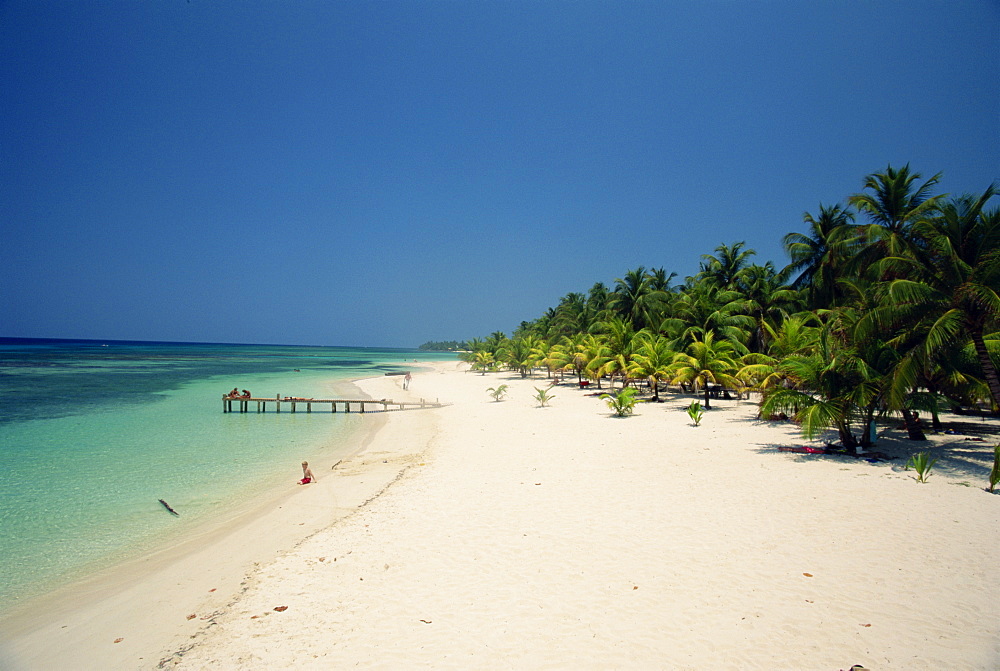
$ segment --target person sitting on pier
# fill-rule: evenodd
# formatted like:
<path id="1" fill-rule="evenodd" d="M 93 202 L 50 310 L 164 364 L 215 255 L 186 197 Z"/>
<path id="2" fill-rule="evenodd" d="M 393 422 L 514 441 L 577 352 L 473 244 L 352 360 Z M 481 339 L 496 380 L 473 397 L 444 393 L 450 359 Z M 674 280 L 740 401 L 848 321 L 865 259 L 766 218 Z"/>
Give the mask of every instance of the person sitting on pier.
<path id="1" fill-rule="evenodd" d="M 251 394 L 248 390 L 244 389 L 243 391 L 242 389 L 242 398 L 246 398 L 247 399 L 251 398 Z"/>
<path id="2" fill-rule="evenodd" d="M 311 470 L 307 461 L 303 461 L 301 465 L 303 470 L 303 478 L 299 482 L 299 484 L 309 484 L 317 481 L 317 479 Z"/>
<path id="3" fill-rule="evenodd" d="M 225 397 L 226 398 L 239 398 L 239 392 L 237 388 L 235 388 L 229 392 Z"/>

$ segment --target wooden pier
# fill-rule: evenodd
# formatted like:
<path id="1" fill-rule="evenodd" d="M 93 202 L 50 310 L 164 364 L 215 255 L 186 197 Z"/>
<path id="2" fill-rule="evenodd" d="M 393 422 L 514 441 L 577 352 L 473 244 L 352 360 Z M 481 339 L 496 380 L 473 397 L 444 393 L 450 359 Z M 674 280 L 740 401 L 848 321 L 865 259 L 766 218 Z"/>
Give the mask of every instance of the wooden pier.
<path id="1" fill-rule="evenodd" d="M 433 402 L 422 399 L 418 402 L 399 402 L 387 399 L 321 399 L 290 397 L 282 398 L 278 396 L 274 398 L 252 397 L 235 397 L 223 396 L 223 413 L 238 412 L 243 413 L 250 412 L 250 403 L 256 403 L 256 413 L 267 412 L 267 404 L 273 404 L 275 412 L 281 413 L 283 403 L 294 414 L 299 406 L 304 405 L 306 413 L 311 413 L 315 404 L 325 409 L 326 404 L 330 406 L 330 412 L 334 413 L 338 412 L 338 405 L 342 406 L 344 412 L 352 412 L 352 406 L 362 413 L 367 411 L 384 412 L 392 410 L 404 410 L 408 408 L 432 408 L 444 406 L 436 398 Z"/>

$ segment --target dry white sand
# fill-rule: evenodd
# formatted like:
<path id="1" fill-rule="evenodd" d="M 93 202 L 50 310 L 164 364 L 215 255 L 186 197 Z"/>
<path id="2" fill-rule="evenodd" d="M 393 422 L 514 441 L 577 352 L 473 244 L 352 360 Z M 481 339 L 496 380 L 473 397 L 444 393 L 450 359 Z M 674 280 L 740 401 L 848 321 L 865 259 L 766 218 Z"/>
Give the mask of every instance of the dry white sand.
<path id="1" fill-rule="evenodd" d="M 603 402 L 569 385 L 558 386 L 550 408 L 538 408 L 532 397 L 545 380 L 455 372 L 455 364 L 440 364 L 413 379 L 411 394 L 452 403 L 443 409 L 392 413 L 365 452 L 323 474 L 316 489 L 295 495 L 296 506 L 336 521 L 260 566 L 226 576 L 230 582 L 190 613 L 154 628 L 142 622 L 75 623 L 79 668 L 273 669 L 278 668 L 468 668 L 846 669 L 856 663 L 871 669 L 1000 669 L 1000 558 L 996 550 L 1000 520 L 1000 496 L 983 492 L 993 442 L 964 441 L 963 436 L 934 436 L 929 446 L 946 455 L 925 484 L 918 484 L 900 461 L 874 464 L 851 458 L 780 453 L 776 446 L 804 444 L 791 424 L 754 421 L 753 403 L 720 400 L 696 428 L 682 409 L 692 399 L 668 394 L 663 404 L 642 404 L 629 419 L 612 418 Z M 380 378 L 359 383 L 372 396 L 401 398 L 398 379 Z M 146 580 L 179 600 L 204 584 L 181 589 L 154 575 Z M 43 658 L 21 636 L 9 646 L 35 667 Z M 890 453 L 915 449 L 908 442 L 889 438 L 879 448 Z M 496 404 L 484 390 L 508 383 L 509 399 Z M 119 645 L 108 637 L 134 626 Z M 192 561 L 208 566 L 213 557 L 191 554 Z M 136 638 L 128 656 L 114 651 Z M 274 528 L 296 524 L 287 519 L 269 523 Z M 998 430 L 996 419 L 980 426 Z"/>

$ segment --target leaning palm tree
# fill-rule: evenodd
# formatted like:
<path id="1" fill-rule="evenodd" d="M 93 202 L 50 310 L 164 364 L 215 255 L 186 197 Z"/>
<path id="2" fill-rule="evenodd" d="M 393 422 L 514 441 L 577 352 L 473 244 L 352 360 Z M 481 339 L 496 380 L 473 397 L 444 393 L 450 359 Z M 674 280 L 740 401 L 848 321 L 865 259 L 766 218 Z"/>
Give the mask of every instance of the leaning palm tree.
<path id="1" fill-rule="evenodd" d="M 707 332 L 702 340 L 696 340 L 689 345 L 686 351 L 675 354 L 671 367 L 671 383 L 691 383 L 695 392 L 704 388 L 705 409 L 710 409 L 709 384 L 718 384 L 739 389 L 742 385 L 735 375 L 741 367 L 739 355 L 736 347 L 732 342 L 724 340 L 716 340 L 713 333 Z"/>

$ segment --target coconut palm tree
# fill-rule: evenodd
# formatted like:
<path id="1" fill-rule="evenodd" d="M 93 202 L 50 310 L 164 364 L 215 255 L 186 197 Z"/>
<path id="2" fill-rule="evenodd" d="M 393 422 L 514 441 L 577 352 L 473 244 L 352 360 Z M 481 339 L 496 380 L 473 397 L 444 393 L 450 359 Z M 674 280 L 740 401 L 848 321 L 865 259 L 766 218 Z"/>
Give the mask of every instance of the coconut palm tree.
<path id="1" fill-rule="evenodd" d="M 499 358 L 509 369 L 518 371 L 522 378 L 526 378 L 537 363 L 535 352 L 540 342 L 535 336 L 528 335 L 506 341 L 501 351 Z"/>
<path id="2" fill-rule="evenodd" d="M 618 316 L 631 322 L 633 330 L 640 330 L 650 325 L 668 300 L 666 291 L 654 288 L 654 277 L 648 273 L 641 265 L 638 269 L 627 271 L 624 278 L 616 278 L 615 283 L 615 288 L 610 297 L 609 306 Z"/>
<path id="3" fill-rule="evenodd" d="M 547 340 L 538 339 L 531 352 L 534 363 L 546 367 L 546 377 L 551 378 L 552 371 L 560 368 L 563 364 L 563 359 L 559 348 Z"/>
<path id="4" fill-rule="evenodd" d="M 829 207 L 820 204 L 819 216 L 815 217 L 808 212 L 803 215 L 804 222 L 810 225 L 809 235 L 795 232 L 787 234 L 782 241 L 791 261 L 789 268 L 793 274 L 799 273 L 792 282 L 792 287 L 806 289 L 812 308 L 829 308 L 840 304 L 842 297 L 837 289 L 837 278 L 843 273 L 843 269 L 850 255 L 852 243 L 858 239 L 853 226 L 854 213 L 837 205 Z"/>
<path id="5" fill-rule="evenodd" d="M 1000 327 L 1000 210 L 984 211 L 985 204 L 999 192 L 994 184 L 979 196 L 962 196 L 941 204 L 939 216 L 918 221 L 914 226 L 914 235 L 920 242 L 907 255 L 887 258 L 881 265 L 883 271 L 897 277 L 888 283 L 883 306 L 872 315 L 877 322 L 908 325 L 908 340 L 922 350 L 921 358 L 933 358 L 934 353 L 968 340 L 972 342 L 994 405 L 1000 408 L 1000 377 L 985 342 L 985 334 Z"/>
<path id="6" fill-rule="evenodd" d="M 735 375 L 741 369 L 740 356 L 734 343 L 726 340 L 716 340 L 713 332 L 707 332 L 702 340 L 696 340 L 687 347 L 686 351 L 675 354 L 670 373 L 672 383 L 688 383 L 693 385 L 694 390 L 704 389 L 705 408 L 710 410 L 709 384 L 718 384 L 739 389 L 742 385 Z"/>
<path id="7" fill-rule="evenodd" d="M 633 328 L 631 321 L 618 317 L 614 317 L 601 325 L 603 348 L 605 355 L 601 373 L 610 376 L 612 388 L 615 374 L 621 374 L 624 388 L 630 366 L 637 333 Z"/>
<path id="8" fill-rule="evenodd" d="M 632 377 L 646 379 L 653 391 L 653 401 L 659 401 L 659 382 L 670 379 L 671 366 L 675 353 L 672 349 L 670 341 L 661 335 L 642 331 L 636 338 L 637 345 L 634 350 L 628 373 Z"/>
<path id="9" fill-rule="evenodd" d="M 786 285 L 789 272 L 787 268 L 779 272 L 775 271 L 773 263 L 769 261 L 762 266 L 755 264 L 745 267 L 737 280 L 738 289 L 745 299 L 743 310 L 753 319 L 754 324 L 749 333 L 748 349 L 752 352 L 764 352 L 767 348 L 770 330 L 768 325 L 775 325 L 790 314 L 798 310 L 802 306 L 801 293 Z"/>
<path id="10" fill-rule="evenodd" d="M 567 335 L 584 331 L 589 324 L 585 324 L 587 309 L 586 297 L 581 293 L 571 292 L 562 298 L 559 305 L 555 310 L 554 326 L 559 335 Z"/>
<path id="11" fill-rule="evenodd" d="M 755 320 L 745 313 L 749 307 L 745 298 L 737 291 L 722 288 L 712 282 L 697 282 L 693 279 L 688 290 L 681 293 L 673 305 L 674 318 L 686 325 L 680 337 L 677 348 L 681 349 L 696 340 L 704 340 L 708 333 L 712 333 L 714 338 L 732 342 L 741 353 L 746 353 L 745 343 L 755 325 Z M 661 329 L 672 325 L 666 323 Z"/>
<path id="12" fill-rule="evenodd" d="M 939 182 L 940 172 L 921 184 L 917 182 L 923 177 L 918 173 L 911 173 L 908 164 L 897 170 L 889 165 L 883 173 L 872 173 L 865 178 L 864 187 L 868 192 L 857 193 L 848 198 L 849 204 L 868 217 L 870 224 L 862 228 L 863 244 L 855 258 L 861 272 L 871 267 L 884 257 L 905 255 L 912 245 L 910 230 L 914 223 L 933 214 L 942 196 L 931 196 L 931 190 Z"/>
<path id="13" fill-rule="evenodd" d="M 472 369 L 481 371 L 481 375 L 485 375 L 485 372 L 495 370 L 497 363 L 493 353 L 485 349 L 482 349 L 474 352 L 472 364 Z"/>
<path id="14" fill-rule="evenodd" d="M 801 424 L 803 435 L 808 439 L 814 439 L 822 429 L 831 428 L 836 430 L 842 444 L 850 453 L 855 454 L 860 441 L 867 441 L 867 422 L 861 422 L 861 436 L 855 435 L 853 427 L 863 415 L 863 409 L 877 407 L 877 402 L 884 390 L 885 378 L 868 366 L 852 345 L 842 323 L 835 319 L 824 327 L 815 347 L 808 353 L 792 354 L 781 359 L 780 367 L 785 375 L 800 382 L 796 387 L 777 386 L 763 397 L 760 413 L 766 418 L 785 412 Z"/>
<path id="15" fill-rule="evenodd" d="M 735 289 L 739 275 L 744 268 L 749 265 L 749 259 L 756 254 L 755 250 L 749 249 L 744 249 L 745 240 L 728 245 L 722 244 L 714 250 L 716 255 L 702 255 L 703 260 L 699 277 L 713 283 L 717 286 L 724 289 Z"/>
<path id="16" fill-rule="evenodd" d="M 821 323 L 815 313 L 802 313 L 785 318 L 776 329 L 767 323 L 769 348 L 767 353 L 750 353 L 743 357 L 743 366 L 736 376 L 749 388 L 766 393 L 769 389 L 781 386 L 790 388 L 798 386 L 802 381 L 792 377 L 781 365 L 781 361 L 786 357 L 793 354 L 809 354 L 815 346 L 819 335 Z"/>

